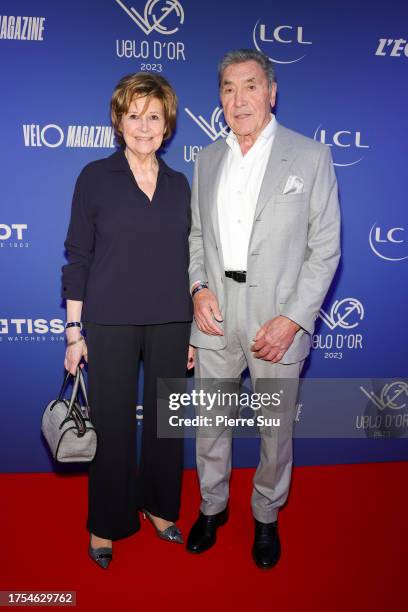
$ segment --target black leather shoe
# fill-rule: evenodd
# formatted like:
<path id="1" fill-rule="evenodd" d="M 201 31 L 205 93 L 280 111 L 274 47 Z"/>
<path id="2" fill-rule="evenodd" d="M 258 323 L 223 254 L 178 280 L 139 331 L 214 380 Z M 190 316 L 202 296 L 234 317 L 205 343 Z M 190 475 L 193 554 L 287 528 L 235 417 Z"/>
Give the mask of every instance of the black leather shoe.
<path id="1" fill-rule="evenodd" d="M 281 550 L 279 537 L 277 527 L 277 521 L 270 523 L 264 523 L 260 522 L 255 519 L 255 536 L 252 551 L 253 558 L 257 566 L 264 569 L 270 569 L 277 563 L 280 557 Z"/>
<path id="2" fill-rule="evenodd" d="M 216 541 L 216 533 L 218 528 L 226 523 L 228 519 L 228 507 L 222 511 L 214 515 L 205 515 L 200 512 L 197 520 L 191 529 L 187 542 L 187 551 L 195 553 L 201 553 L 212 547 Z"/>

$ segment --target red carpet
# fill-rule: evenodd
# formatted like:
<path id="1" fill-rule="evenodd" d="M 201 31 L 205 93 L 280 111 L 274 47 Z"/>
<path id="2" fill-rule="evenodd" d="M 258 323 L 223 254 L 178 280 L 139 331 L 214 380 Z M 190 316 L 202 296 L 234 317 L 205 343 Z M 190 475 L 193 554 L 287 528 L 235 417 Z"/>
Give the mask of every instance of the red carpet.
<path id="1" fill-rule="evenodd" d="M 99 568 L 87 557 L 88 536 L 85 527 L 86 503 L 86 477 L 45 474 L 0 474 L 2 497 L 0 509 L 2 532 L 0 590 L 35 591 L 73 590 L 77 592 L 77 609 L 107 611 L 168 610 L 217 612 L 235 610 L 291 612 L 402 612 L 408 609 L 407 576 L 408 536 L 406 517 L 408 463 L 379 463 L 373 464 L 295 468 L 289 502 L 280 515 L 280 532 L 283 551 L 281 561 L 274 569 L 267 571 L 256 568 L 250 556 L 253 529 L 249 505 L 252 470 L 235 470 L 232 483 L 230 520 L 218 533 L 218 545 L 203 555 L 188 554 L 183 547 L 158 540 L 149 521 L 144 521 L 140 533 L 115 543 L 115 558 L 107 572 Z M 197 514 L 199 496 L 195 471 L 185 472 L 182 514 L 179 524 L 185 535 Z"/>

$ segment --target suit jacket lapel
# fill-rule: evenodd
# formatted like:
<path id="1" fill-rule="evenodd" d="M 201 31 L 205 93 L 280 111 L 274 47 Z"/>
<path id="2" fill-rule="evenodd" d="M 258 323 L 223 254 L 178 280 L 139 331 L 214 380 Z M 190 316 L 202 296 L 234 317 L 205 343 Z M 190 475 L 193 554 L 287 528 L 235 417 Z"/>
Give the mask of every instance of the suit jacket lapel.
<path id="1" fill-rule="evenodd" d="M 293 151 L 291 152 L 291 145 L 289 131 L 278 124 L 264 176 L 261 186 L 254 216 L 254 221 L 259 217 L 266 204 L 270 201 L 273 195 L 278 189 L 283 178 L 287 172 L 293 155 Z"/>
<path id="2" fill-rule="evenodd" d="M 210 180 L 211 182 L 208 194 L 209 200 L 210 217 L 213 225 L 220 263 L 221 269 L 224 269 L 219 227 L 218 206 L 218 189 L 222 171 L 225 160 L 228 150 L 228 146 L 224 140 L 222 140 L 218 149 L 214 153 L 212 159 L 212 168 L 210 172 Z"/>

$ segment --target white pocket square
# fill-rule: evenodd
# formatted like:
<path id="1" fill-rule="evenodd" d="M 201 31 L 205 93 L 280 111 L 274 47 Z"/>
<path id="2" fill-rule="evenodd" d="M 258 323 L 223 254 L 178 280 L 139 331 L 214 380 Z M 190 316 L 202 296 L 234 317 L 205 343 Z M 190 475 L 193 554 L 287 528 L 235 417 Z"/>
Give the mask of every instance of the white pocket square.
<path id="1" fill-rule="evenodd" d="M 289 175 L 283 190 L 283 195 L 292 194 L 298 194 L 303 192 L 303 186 L 304 184 L 303 179 L 295 175 Z"/>

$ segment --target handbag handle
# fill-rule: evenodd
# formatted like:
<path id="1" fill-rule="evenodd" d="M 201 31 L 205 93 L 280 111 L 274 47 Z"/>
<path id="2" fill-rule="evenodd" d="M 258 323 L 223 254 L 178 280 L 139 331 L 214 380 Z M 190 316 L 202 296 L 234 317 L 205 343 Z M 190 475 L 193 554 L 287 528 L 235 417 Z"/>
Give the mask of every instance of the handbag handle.
<path id="1" fill-rule="evenodd" d="M 73 386 L 71 397 L 69 401 L 67 414 L 65 419 L 69 419 L 71 415 L 73 408 L 77 398 L 78 390 L 80 382 L 80 369 L 78 366 L 74 381 Z"/>
<path id="2" fill-rule="evenodd" d="M 74 404 L 77 399 L 78 391 L 80 386 L 84 401 L 86 406 L 87 413 L 89 416 L 89 405 L 85 382 L 83 376 L 82 369 L 78 366 L 74 379 L 73 387 L 70 400 L 69 399 L 67 417 L 68 419 L 71 414 L 72 410 Z M 50 408 L 52 409 L 57 402 L 66 402 L 63 397 L 69 380 L 70 376 L 74 376 L 68 371 L 67 371 L 62 385 L 57 399 Z"/>

